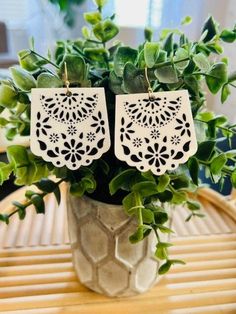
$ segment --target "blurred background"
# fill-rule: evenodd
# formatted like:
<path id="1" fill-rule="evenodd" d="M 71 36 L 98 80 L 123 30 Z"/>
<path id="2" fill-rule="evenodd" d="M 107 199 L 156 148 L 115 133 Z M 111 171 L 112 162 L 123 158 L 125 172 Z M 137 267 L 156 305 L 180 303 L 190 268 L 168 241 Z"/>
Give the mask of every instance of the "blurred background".
<path id="1" fill-rule="evenodd" d="M 92 0 L 0 0 L 0 68 L 6 68 L 16 60 L 17 51 L 27 48 L 30 37 L 34 37 L 36 50 L 41 53 L 47 53 L 48 48 L 53 48 L 55 40 L 69 38 L 76 38 L 81 36 L 81 28 L 84 24 L 83 17 L 83 12 L 90 11 L 96 8 Z M 180 27 L 181 19 L 187 15 L 191 15 L 193 22 L 189 25 L 185 26 L 185 32 L 193 39 L 198 39 L 201 31 L 201 26 L 208 15 L 213 15 L 222 27 L 232 27 L 236 20 L 236 15 L 235 0 L 137 0 L 109 0 L 105 8 L 104 14 L 109 16 L 116 12 L 116 20 L 122 29 L 117 38 L 130 45 L 136 46 L 143 41 L 143 30 L 145 26 L 152 27 L 155 31 L 156 39 L 161 28 L 171 28 Z M 235 97 L 231 97 L 229 101 L 223 106 L 220 105 L 218 95 L 209 101 L 209 106 L 218 112 L 228 114 L 229 118 L 231 122 L 236 122 L 236 106 L 234 102 Z M 226 46 L 224 53 L 230 57 L 230 65 L 232 69 L 236 69 L 236 65 L 235 50 Z"/>
<path id="2" fill-rule="evenodd" d="M 84 26 L 83 13 L 94 10 L 95 6 L 92 0 L 0 0 L 0 77 L 7 75 L 7 68 L 11 65 L 17 63 L 17 52 L 22 49 L 28 48 L 29 44 L 29 38 L 34 37 L 36 51 L 42 54 L 47 54 L 48 48 L 53 49 L 55 41 L 61 39 L 74 39 L 81 36 L 81 27 Z M 109 0 L 104 11 L 105 16 L 111 16 L 115 11 L 116 15 L 116 21 L 119 25 L 121 29 L 117 38 L 128 45 L 137 46 L 144 40 L 143 32 L 145 25 L 153 28 L 155 34 L 154 39 L 159 37 L 160 30 L 164 28 L 178 28 L 183 29 L 191 39 L 196 40 L 199 38 L 201 31 L 201 26 L 208 15 L 213 15 L 215 19 L 219 22 L 222 28 L 227 27 L 233 27 L 236 21 L 236 0 Z M 227 114 L 231 123 L 236 123 L 236 93 L 234 89 L 228 101 L 222 106 L 220 102 L 220 95 L 212 96 L 208 96 L 208 107 L 219 113 Z M 229 48 L 225 44 L 225 53 L 229 58 L 229 69 L 236 69 L 236 60 L 235 55 L 236 49 L 232 49 L 232 44 Z M 193 22 L 189 25 L 185 26 L 181 26 L 181 20 L 187 15 L 192 16 Z M 0 152 L 4 150 L 6 143 L 4 136 L 0 131 Z"/>

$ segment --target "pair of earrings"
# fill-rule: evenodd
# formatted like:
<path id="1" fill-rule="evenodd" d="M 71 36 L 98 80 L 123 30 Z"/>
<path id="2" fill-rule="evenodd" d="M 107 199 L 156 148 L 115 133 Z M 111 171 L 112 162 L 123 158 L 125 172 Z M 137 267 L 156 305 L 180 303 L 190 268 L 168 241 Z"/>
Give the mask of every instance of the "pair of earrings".
<path id="1" fill-rule="evenodd" d="M 153 93 L 149 84 L 148 93 L 123 95 L 116 95 L 115 142 L 115 154 L 117 158 L 142 171 L 150 171 L 159 176 L 169 170 L 174 170 L 178 165 L 187 161 L 197 150 L 197 144 L 188 93 L 186 90 Z M 99 158 L 110 149 L 110 139 L 108 119 L 104 88 L 69 88 L 69 81 L 65 79 L 66 88 L 32 89 L 31 126 L 31 149 L 34 154 L 53 164 L 57 167 L 67 166 L 70 170 L 75 170 L 82 166 L 87 166 L 94 160 Z"/>

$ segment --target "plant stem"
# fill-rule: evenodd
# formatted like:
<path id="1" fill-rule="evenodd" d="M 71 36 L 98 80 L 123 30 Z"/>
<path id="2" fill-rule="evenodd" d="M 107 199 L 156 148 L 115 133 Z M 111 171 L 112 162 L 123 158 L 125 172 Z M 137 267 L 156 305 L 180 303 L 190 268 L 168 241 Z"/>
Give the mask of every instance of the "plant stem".
<path id="1" fill-rule="evenodd" d="M 104 55 L 104 58 L 108 72 L 110 70 L 109 61 L 107 55 Z M 106 49 L 106 44 L 104 41 L 103 44 L 104 49 Z"/>
<path id="2" fill-rule="evenodd" d="M 86 39 L 86 41 L 93 43 L 99 44 L 103 45 L 103 42 L 94 40 L 92 39 Z"/>
<path id="3" fill-rule="evenodd" d="M 143 225 L 142 210 L 143 205 L 141 200 L 140 195 L 139 193 L 135 193 L 135 201 L 136 205 L 138 208 L 138 214 L 139 226 L 142 226 Z"/>
<path id="4" fill-rule="evenodd" d="M 158 241 L 158 244 L 160 242 L 160 238 L 156 229 L 156 228 L 153 227 L 154 232 Z"/>
<path id="5" fill-rule="evenodd" d="M 32 50 L 29 51 L 34 54 L 44 60 L 48 62 L 47 63 L 51 64 L 52 65 L 58 69 L 59 69 L 59 66 L 54 63 L 48 59 L 44 57 L 36 52 Z"/>
<path id="6" fill-rule="evenodd" d="M 230 126 L 229 128 L 218 125 L 216 125 L 217 128 L 230 132 L 234 134 L 236 134 L 236 130 L 233 130 Z M 194 118 L 195 121 L 201 122 L 206 124 L 209 122 L 205 121 L 204 121 L 200 119 Z"/>
<path id="7" fill-rule="evenodd" d="M 8 218 L 12 217 L 13 215 L 17 213 L 20 209 L 19 208 L 15 210 L 9 214 L 8 213 Z M 25 209 L 29 206 L 33 204 L 31 200 L 30 200 L 24 204 L 23 205 Z M 58 186 L 65 180 L 63 179 L 59 180 L 57 183 L 56 181 L 57 186 Z M 50 193 L 43 192 L 45 193 L 41 193 L 40 196 L 44 197 L 43 198 Z"/>
<path id="8" fill-rule="evenodd" d="M 190 57 L 186 57 L 186 58 L 175 61 L 168 61 L 160 63 L 152 67 L 154 68 L 151 69 L 156 69 L 170 65 L 180 63 L 185 61 L 189 61 L 190 59 Z"/>

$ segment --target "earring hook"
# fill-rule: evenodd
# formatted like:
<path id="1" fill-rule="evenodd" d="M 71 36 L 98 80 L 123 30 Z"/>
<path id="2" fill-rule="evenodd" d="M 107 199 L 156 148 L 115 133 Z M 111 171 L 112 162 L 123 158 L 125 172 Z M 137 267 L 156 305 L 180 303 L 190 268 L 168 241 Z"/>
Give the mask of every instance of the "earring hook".
<path id="1" fill-rule="evenodd" d="M 69 89 L 70 81 L 69 83 L 68 76 L 67 65 L 65 61 L 64 63 L 64 73 L 65 71 L 64 75 L 64 79 L 67 91 L 66 92 L 67 95 L 71 95 L 71 91 Z"/>
<path id="2" fill-rule="evenodd" d="M 151 84 L 148 77 L 148 69 L 146 65 L 145 67 L 145 78 L 148 84 L 148 91 L 149 99 L 153 99 L 154 97 L 153 92 L 153 88 L 152 90 Z"/>

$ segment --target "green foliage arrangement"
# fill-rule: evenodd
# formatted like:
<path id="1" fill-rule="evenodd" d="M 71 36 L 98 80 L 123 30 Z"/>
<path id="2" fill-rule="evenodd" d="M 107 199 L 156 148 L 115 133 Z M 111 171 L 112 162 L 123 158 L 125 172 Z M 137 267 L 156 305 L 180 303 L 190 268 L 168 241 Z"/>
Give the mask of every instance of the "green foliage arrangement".
<path id="1" fill-rule="evenodd" d="M 198 141 L 198 152 L 175 171 L 170 171 L 158 177 L 149 172 L 141 172 L 116 159 L 114 155 L 113 146 L 104 156 L 87 167 L 82 167 L 74 172 L 65 167 L 57 168 L 32 154 L 27 148 L 17 145 L 9 146 L 7 150 L 8 163 L 0 162 L 0 184 L 7 180 L 12 173 L 15 177 L 15 185 L 28 185 L 35 184 L 41 192 L 27 191 L 25 195 L 28 201 L 24 204 L 15 202 L 15 211 L 7 215 L 0 215 L 0 220 L 8 223 L 11 216 L 18 213 L 21 220 L 25 217 L 27 207 L 33 203 L 37 213 L 45 213 L 44 198 L 48 193 L 54 193 L 59 203 L 60 199 L 59 184 L 64 181 L 68 182 L 71 194 L 80 197 L 87 193 L 93 198 L 107 203 L 122 204 L 126 213 L 137 217 L 137 231 L 129 237 L 132 243 L 140 241 L 154 229 L 157 238 L 156 257 L 165 261 L 159 270 L 160 275 L 168 271 L 172 264 L 182 262 L 168 259 L 168 247 L 172 244 L 160 242 L 160 234 L 173 232 L 164 225 L 169 218 L 164 204 L 182 204 L 188 207 L 190 214 L 187 220 L 194 216 L 201 216 L 199 204 L 191 197 L 199 186 L 199 170 L 204 169 L 207 176 L 214 182 L 219 182 L 223 185 L 226 177 L 230 177 L 233 186 L 236 187 L 236 150 L 222 151 L 218 148 L 218 141 L 231 141 L 232 136 L 236 133 L 235 125 L 229 125 L 226 117 L 217 115 L 206 110 L 204 89 L 206 86 L 212 94 L 220 93 L 222 104 L 226 101 L 236 80 L 236 72 L 228 74 L 226 57 L 220 57 L 223 53 L 222 42 L 233 43 L 236 39 L 236 28 L 219 30 L 219 26 L 213 18 L 209 17 L 203 26 L 201 37 L 195 42 L 188 39 L 184 33 L 178 30 L 166 29 L 162 31 L 158 40 L 154 40 L 151 29 L 145 29 L 145 41 L 136 48 L 128 47 L 117 41 L 107 47 L 107 43 L 118 34 L 119 28 L 114 21 L 114 15 L 104 18 L 102 12 L 106 0 L 94 0 L 98 11 L 83 14 L 89 26 L 82 29 L 83 39 L 62 41 L 57 41 L 54 56 L 49 53 L 47 57 L 39 55 L 34 49 L 19 51 L 19 59 L 20 67 L 11 68 L 12 79 L 0 81 L 0 112 L 8 111 L 9 118 L 0 117 L 0 125 L 6 129 L 6 137 L 10 140 L 17 135 L 26 136 L 30 135 L 30 90 L 35 87 L 46 88 L 63 86 L 64 63 L 67 63 L 69 79 L 73 87 L 105 87 L 106 97 L 109 117 L 111 138 L 113 139 L 114 111 L 116 94 L 147 92 L 148 85 L 145 79 L 145 67 L 148 66 L 148 75 L 154 91 L 171 91 L 186 88 L 189 92 Z M 47 178 L 51 175 L 57 176 L 57 183 Z"/>

